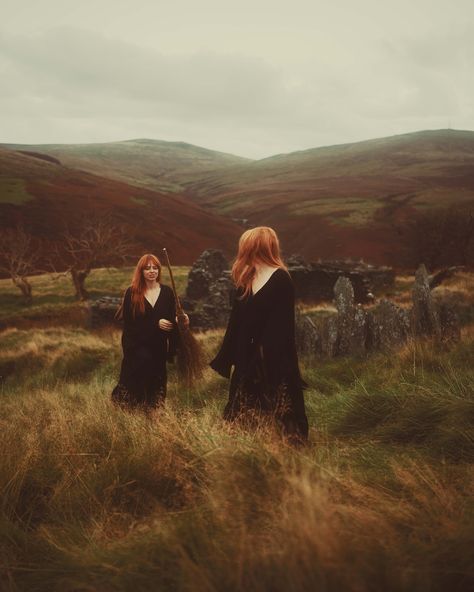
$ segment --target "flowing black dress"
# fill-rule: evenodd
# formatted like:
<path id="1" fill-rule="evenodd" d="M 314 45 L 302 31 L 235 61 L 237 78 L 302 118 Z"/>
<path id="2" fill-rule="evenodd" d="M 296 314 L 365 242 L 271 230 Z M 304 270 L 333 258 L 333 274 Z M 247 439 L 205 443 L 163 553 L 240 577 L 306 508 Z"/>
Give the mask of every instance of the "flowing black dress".
<path id="1" fill-rule="evenodd" d="M 143 314 L 138 313 L 133 317 L 131 302 L 131 287 L 126 290 L 123 303 L 123 329 L 122 340 L 123 358 L 120 375 L 119 382 L 112 392 L 112 400 L 120 405 L 132 407 L 140 406 L 154 408 L 165 400 L 167 381 L 166 361 L 172 361 L 176 351 L 177 333 L 175 319 L 175 303 L 172 289 L 162 284 L 158 298 L 153 307 L 145 297 L 145 309 Z M 166 319 L 175 325 L 172 331 L 168 332 L 160 329 L 158 323 L 160 319 Z"/>
<path id="2" fill-rule="evenodd" d="M 229 392 L 229 400 L 224 411 L 224 418 L 231 421 L 240 418 L 263 414 L 273 417 L 284 433 L 292 440 L 305 441 L 308 435 L 308 423 L 305 411 L 303 392 L 306 385 L 300 374 L 295 343 L 294 290 L 291 278 L 285 270 L 278 268 L 260 290 L 242 299 L 242 291 L 237 292 L 222 345 L 220 351 L 211 363 L 211 367 L 223 376 L 229 377 L 233 366 Z"/>

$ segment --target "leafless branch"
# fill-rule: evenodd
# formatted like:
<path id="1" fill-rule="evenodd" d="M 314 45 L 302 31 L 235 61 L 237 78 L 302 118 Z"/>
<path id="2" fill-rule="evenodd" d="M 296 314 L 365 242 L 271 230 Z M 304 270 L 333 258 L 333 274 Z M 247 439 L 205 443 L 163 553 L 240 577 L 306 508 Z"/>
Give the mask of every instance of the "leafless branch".
<path id="1" fill-rule="evenodd" d="M 133 245 L 123 227 L 114 222 L 96 218 L 92 220 L 84 220 L 75 225 L 74 228 L 69 227 L 63 234 L 62 253 L 59 258 L 62 268 L 67 270 L 70 274 L 76 290 L 77 297 L 85 301 L 88 297 L 88 293 L 85 287 L 85 280 L 93 268 L 114 264 L 124 263 L 130 255 Z"/>
<path id="2" fill-rule="evenodd" d="M 21 291 L 24 297 L 29 300 L 32 296 L 32 287 L 28 280 L 28 276 L 38 272 L 38 263 L 40 256 L 38 245 L 35 245 L 31 235 L 27 233 L 22 226 L 17 226 L 16 228 L 4 230 L 0 236 L 0 272 L 5 275 L 11 278 L 13 282 Z"/>

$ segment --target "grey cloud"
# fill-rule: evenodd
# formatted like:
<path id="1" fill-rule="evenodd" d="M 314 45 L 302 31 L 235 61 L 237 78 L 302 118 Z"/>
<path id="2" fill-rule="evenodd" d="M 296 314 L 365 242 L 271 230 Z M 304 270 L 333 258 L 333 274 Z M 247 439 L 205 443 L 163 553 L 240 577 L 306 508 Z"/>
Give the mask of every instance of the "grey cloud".
<path id="1" fill-rule="evenodd" d="M 235 115 L 265 111 L 277 102 L 283 91 L 276 69 L 259 60 L 232 55 L 223 56 L 208 52 L 201 52 L 186 56 L 176 55 L 166 55 L 89 32 L 65 28 L 51 31 L 34 39 L 25 39 L 21 37 L 2 38 L 2 49 L 13 67 L 25 75 L 24 85 L 47 96 L 54 98 L 60 96 L 73 102 L 79 99 L 99 96 L 122 104 L 126 100 L 163 104 L 174 112 L 207 111 L 216 115 L 221 111 Z"/>
<path id="2" fill-rule="evenodd" d="M 474 95 L 474 48 L 472 41 L 474 34 L 474 27 L 468 23 L 465 27 L 449 32 L 400 38 L 397 43 L 384 43 L 379 60 L 378 71 L 382 82 L 381 86 L 387 99 L 387 105 L 379 105 L 381 113 L 396 116 L 405 116 L 410 115 L 415 117 L 437 116 L 441 117 L 456 116 L 459 112 L 464 99 Z"/>
<path id="3" fill-rule="evenodd" d="M 275 153 L 447 125 L 450 120 L 457 127 L 474 127 L 474 96 L 472 27 L 467 20 L 466 24 L 454 30 L 435 29 L 417 34 L 393 30 L 390 42 L 365 35 L 370 29 L 355 31 L 341 41 L 324 39 L 304 53 L 289 55 L 286 61 L 272 60 L 270 50 L 265 50 L 266 59 L 247 51 L 243 42 L 240 50 L 231 52 L 212 42 L 200 49 L 180 49 L 178 35 L 174 52 L 160 48 L 159 33 L 154 47 L 141 46 L 135 34 L 135 42 L 72 26 L 43 29 L 38 33 L 0 33 L 0 75 L 3 83 L 0 92 L 0 141 L 46 142 L 103 141 L 143 136 L 186 141 L 250 156 L 264 156 Z"/>

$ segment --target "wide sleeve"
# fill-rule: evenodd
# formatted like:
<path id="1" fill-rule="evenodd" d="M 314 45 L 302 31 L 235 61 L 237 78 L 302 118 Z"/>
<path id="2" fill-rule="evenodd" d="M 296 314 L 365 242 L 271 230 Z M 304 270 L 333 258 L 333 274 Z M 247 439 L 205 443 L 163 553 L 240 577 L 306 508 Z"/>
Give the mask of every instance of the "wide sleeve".
<path id="1" fill-rule="evenodd" d="M 234 298 L 228 323 L 221 347 L 215 358 L 210 362 L 210 366 L 217 372 L 224 377 L 229 378 L 232 366 L 235 364 L 235 355 L 237 343 L 237 331 L 239 320 L 239 306 L 240 302 L 238 292 Z"/>

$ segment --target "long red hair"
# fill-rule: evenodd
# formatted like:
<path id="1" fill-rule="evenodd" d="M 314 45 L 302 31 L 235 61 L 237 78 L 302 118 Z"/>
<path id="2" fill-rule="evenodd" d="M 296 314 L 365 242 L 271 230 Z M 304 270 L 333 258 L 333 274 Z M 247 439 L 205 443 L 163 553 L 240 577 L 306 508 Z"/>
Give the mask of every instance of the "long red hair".
<path id="1" fill-rule="evenodd" d="M 279 240 L 277 235 L 271 227 L 261 226 L 245 231 L 241 236 L 239 240 L 238 254 L 232 266 L 232 277 L 237 288 L 243 288 L 243 298 L 250 294 L 252 287 L 252 282 L 256 273 L 256 264 L 265 264 L 273 267 L 277 267 L 287 269 L 281 258 Z"/>
<path id="2" fill-rule="evenodd" d="M 144 254 L 139 260 L 134 270 L 131 285 L 131 302 L 132 314 L 134 318 L 138 314 L 144 314 L 145 308 L 145 300 L 146 282 L 143 273 L 145 266 L 150 263 L 155 264 L 158 268 L 158 273 L 156 282 L 160 282 L 161 279 L 162 267 L 160 260 L 154 254 Z M 123 312 L 123 302 L 116 316 L 121 319 Z"/>

